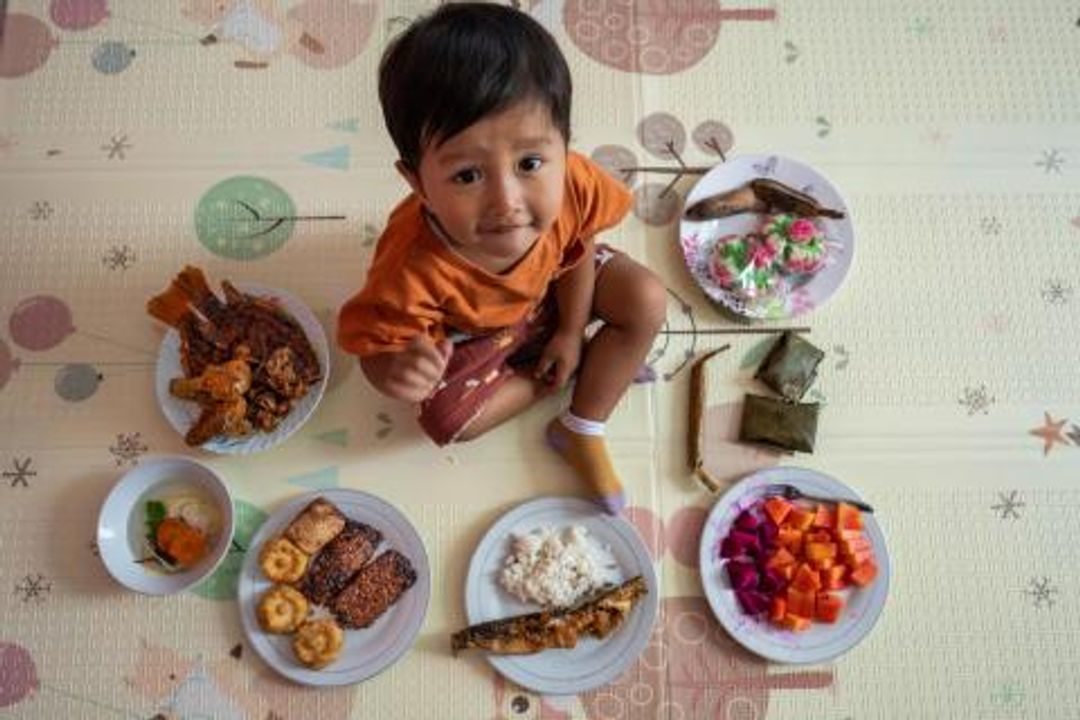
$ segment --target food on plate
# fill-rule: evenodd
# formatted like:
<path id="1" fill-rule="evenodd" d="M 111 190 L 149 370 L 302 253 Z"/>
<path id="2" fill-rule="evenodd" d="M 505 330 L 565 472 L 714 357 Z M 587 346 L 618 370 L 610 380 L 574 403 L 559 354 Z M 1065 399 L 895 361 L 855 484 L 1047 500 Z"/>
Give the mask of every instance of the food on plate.
<path id="1" fill-rule="evenodd" d="M 716 219 L 744 213 L 765 213 L 771 211 L 787 212 L 803 217 L 822 217 L 840 219 L 844 218 L 844 213 L 823 206 L 808 194 L 776 180 L 765 178 L 755 178 L 743 186 L 707 197 L 692 204 L 685 212 L 687 219 L 697 221 Z"/>
<path id="2" fill-rule="evenodd" d="M 846 604 L 844 592 L 847 588 L 863 588 L 873 583 L 878 571 L 871 542 L 862 533 L 861 511 L 846 502 L 812 504 L 799 501 L 793 502 L 777 495 L 769 495 L 740 512 L 718 550 L 739 606 L 748 615 L 765 617 L 776 626 L 798 632 L 810 628 L 814 622 L 833 623 L 838 621 Z"/>
<path id="3" fill-rule="evenodd" d="M 820 407 L 818 403 L 794 403 L 774 398 L 750 394 L 745 395 L 739 434 L 740 442 L 752 443 L 783 452 L 813 452 L 816 439 L 817 424 Z"/>
<path id="4" fill-rule="evenodd" d="M 340 533 L 345 528 L 346 519 L 339 509 L 330 502 L 320 497 L 311 502 L 286 528 L 284 535 L 309 555 L 313 555 Z"/>
<path id="5" fill-rule="evenodd" d="M 315 558 L 298 588 L 312 603 L 323 605 L 327 603 L 343 589 L 357 572 L 372 558 L 382 538 L 381 533 L 369 525 L 349 520 L 342 531 L 331 540 Z"/>
<path id="6" fill-rule="evenodd" d="M 188 265 L 171 283 L 169 287 L 147 303 L 147 313 L 178 330 L 180 338 L 180 360 L 185 376 L 170 382 L 170 393 L 199 403 L 202 414 L 185 439 L 190 445 L 199 445 L 218 435 L 240 437 L 256 430 L 270 432 L 320 378 L 323 372 L 311 343 L 298 323 L 273 300 L 241 292 L 228 281 L 223 281 L 224 303 L 211 291 L 202 270 Z"/>
<path id="7" fill-rule="evenodd" d="M 298 628 L 292 640 L 292 645 L 295 656 L 304 665 L 312 669 L 320 669 L 327 666 L 335 660 L 340 652 L 344 643 L 344 634 L 342 628 L 331 618 L 321 618 L 306 622 Z"/>
<path id="8" fill-rule="evenodd" d="M 544 607 L 569 607 L 585 597 L 604 587 L 616 584 L 619 579 L 618 565 L 609 550 L 595 541 L 584 526 L 572 526 L 564 528 L 541 527 L 527 533 L 512 535 L 511 551 L 505 560 L 499 578 L 502 587 L 523 602 L 533 602 Z"/>
<path id="9" fill-rule="evenodd" d="M 208 554 L 220 526 L 220 520 L 215 506 L 195 491 L 185 491 L 180 493 L 147 500 L 144 505 L 146 532 L 143 543 L 150 554 L 143 562 L 152 562 L 159 569 L 165 572 L 176 572 L 192 568 Z"/>
<path id="10" fill-rule="evenodd" d="M 708 252 L 706 269 L 710 278 L 725 291 L 744 301 L 762 300 L 789 293 L 804 283 L 826 265 L 830 244 L 823 231 L 813 220 L 788 214 L 767 216 L 756 231 L 741 235 L 731 234 L 721 236 L 715 240 Z"/>
<path id="11" fill-rule="evenodd" d="M 278 634 L 286 634 L 295 631 L 307 619 L 309 612 L 309 605 L 307 600 L 299 591 L 288 585 L 276 585 L 262 596 L 257 607 L 257 616 L 261 627 L 268 632 Z"/>
<path id="12" fill-rule="evenodd" d="M 552 610 L 485 622 L 471 626 L 454 634 L 452 638 L 452 648 L 455 654 L 463 649 L 480 649 L 499 654 L 529 654 L 552 648 L 574 648 L 581 637 L 592 636 L 602 640 L 622 625 L 638 601 L 649 592 L 642 576 L 636 577 L 584 603 L 575 609 Z"/>
<path id="13" fill-rule="evenodd" d="M 773 346 L 755 374 L 755 377 L 788 400 L 795 402 L 799 401 L 815 380 L 818 366 L 824 357 L 824 352 L 805 339 L 789 330 L 784 332 Z"/>
<path id="14" fill-rule="evenodd" d="M 308 567 L 309 556 L 286 537 L 277 537 L 264 544 L 260 554 L 260 567 L 265 576 L 272 581 L 280 583 L 294 583 L 302 578 Z"/>
<path id="15" fill-rule="evenodd" d="M 416 581 L 417 575 L 410 561 L 398 551 L 389 549 L 361 568 L 349 583 L 331 602 L 330 608 L 342 626 L 352 629 L 359 629 L 369 626 L 403 595 Z"/>

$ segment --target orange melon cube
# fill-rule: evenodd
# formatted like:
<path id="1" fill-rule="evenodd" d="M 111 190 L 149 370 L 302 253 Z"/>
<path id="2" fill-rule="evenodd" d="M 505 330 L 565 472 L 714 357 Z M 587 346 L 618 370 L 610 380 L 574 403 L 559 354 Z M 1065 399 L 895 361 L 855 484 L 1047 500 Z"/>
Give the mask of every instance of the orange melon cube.
<path id="1" fill-rule="evenodd" d="M 821 574 L 823 589 L 830 590 L 837 590 L 842 589 L 847 586 L 847 581 L 846 577 L 848 570 L 846 566 L 837 564 L 825 569 Z"/>
<path id="2" fill-rule="evenodd" d="M 828 543 L 833 542 L 833 536 L 828 530 L 813 530 L 805 534 L 805 542 L 809 543 L 813 542 L 818 543 Z"/>
<path id="3" fill-rule="evenodd" d="M 786 548 L 793 553 L 797 553 L 801 551 L 804 540 L 804 532 L 790 527 L 781 527 L 778 533 L 777 540 L 780 545 Z"/>
<path id="4" fill-rule="evenodd" d="M 808 618 L 813 617 L 816 603 L 816 592 L 805 592 L 789 587 L 787 591 L 786 606 L 786 613 Z"/>
<path id="5" fill-rule="evenodd" d="M 779 595 L 773 597 L 770 604 L 769 619 L 778 623 L 783 620 L 787 612 L 787 602 L 786 598 Z"/>
<path id="6" fill-rule="evenodd" d="M 794 578 L 791 586 L 800 591 L 807 592 L 815 592 L 821 588 L 821 581 L 819 573 L 811 568 L 808 564 L 803 563 L 796 569 Z"/>
<path id="7" fill-rule="evenodd" d="M 805 556 L 807 560 L 811 561 L 836 558 L 838 553 L 837 547 L 834 543 L 818 542 L 807 542 L 805 546 Z"/>
<path id="8" fill-rule="evenodd" d="M 764 501 L 763 508 L 765 512 L 773 521 L 779 527 L 784 521 L 793 508 L 792 504 L 783 498 L 776 496 L 772 496 Z"/>
<path id="9" fill-rule="evenodd" d="M 843 553 L 851 555 L 861 551 L 870 551 L 872 547 L 870 542 L 865 536 L 853 539 L 842 539 L 840 542 L 840 547 Z"/>
<path id="10" fill-rule="evenodd" d="M 816 597 L 815 610 L 814 619 L 829 623 L 835 623 L 839 616 L 845 604 L 842 597 L 826 592 L 820 592 Z"/>
<path id="11" fill-rule="evenodd" d="M 854 569 L 859 567 L 865 563 L 874 559 L 872 551 L 866 550 L 842 555 L 843 556 L 845 564 Z"/>
<path id="12" fill-rule="evenodd" d="M 779 624 L 784 628 L 796 632 L 806 631 L 810 627 L 811 623 L 809 618 L 788 613 Z"/>
<path id="13" fill-rule="evenodd" d="M 834 558 L 824 558 L 810 561 L 811 567 L 819 571 L 828 570 L 835 566 L 836 562 Z M 822 582 L 824 588 L 824 576 L 822 576 Z"/>
<path id="14" fill-rule="evenodd" d="M 851 582 L 857 586 L 862 587 L 869 585 L 876 577 L 878 570 L 876 563 L 872 560 L 867 560 L 850 573 Z"/>
<path id="15" fill-rule="evenodd" d="M 816 528 L 825 528 L 830 529 L 836 527 L 836 513 L 828 506 L 823 504 L 818 506 L 812 526 Z"/>
<path id="16" fill-rule="evenodd" d="M 766 562 L 766 568 L 780 568 L 789 565 L 794 565 L 797 559 L 785 547 L 779 547 Z"/>
<path id="17" fill-rule="evenodd" d="M 863 526 L 860 511 L 853 506 L 843 502 L 837 503 L 836 516 L 836 527 L 843 530 L 861 530 Z"/>
<path id="18" fill-rule="evenodd" d="M 817 512 L 800 508 L 794 508 L 789 514 L 785 522 L 790 527 L 803 531 L 809 530 L 812 526 Z"/>

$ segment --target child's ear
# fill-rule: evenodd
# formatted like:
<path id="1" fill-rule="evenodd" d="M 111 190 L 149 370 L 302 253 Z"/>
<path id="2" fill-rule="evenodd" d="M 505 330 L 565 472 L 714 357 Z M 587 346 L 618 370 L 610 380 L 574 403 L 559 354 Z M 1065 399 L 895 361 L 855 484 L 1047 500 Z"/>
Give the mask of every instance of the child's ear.
<path id="1" fill-rule="evenodd" d="M 395 168 L 398 172 L 406 181 L 415 193 L 422 198 L 425 197 L 420 179 L 417 173 L 404 161 L 399 159 L 395 164 Z"/>

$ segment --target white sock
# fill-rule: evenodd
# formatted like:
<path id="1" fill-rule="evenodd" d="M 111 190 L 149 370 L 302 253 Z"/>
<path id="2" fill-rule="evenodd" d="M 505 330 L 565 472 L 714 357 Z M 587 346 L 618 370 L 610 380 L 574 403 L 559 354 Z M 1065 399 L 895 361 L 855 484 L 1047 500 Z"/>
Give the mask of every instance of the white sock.
<path id="1" fill-rule="evenodd" d="M 565 427 L 571 431 L 581 435 L 600 436 L 604 435 L 605 427 L 605 422 L 585 419 L 576 416 L 568 409 L 560 415 L 560 421 Z"/>

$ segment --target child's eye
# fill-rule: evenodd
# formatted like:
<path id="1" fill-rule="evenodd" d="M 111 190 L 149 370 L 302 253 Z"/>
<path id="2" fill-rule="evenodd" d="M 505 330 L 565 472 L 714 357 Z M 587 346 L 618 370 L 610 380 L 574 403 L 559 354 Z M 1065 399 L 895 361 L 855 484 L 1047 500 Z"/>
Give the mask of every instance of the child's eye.
<path id="1" fill-rule="evenodd" d="M 521 170 L 529 173 L 536 172 L 543 164 L 543 160 L 538 156 L 530 156 L 523 159 L 518 163 Z"/>
<path id="2" fill-rule="evenodd" d="M 458 184 L 472 184 L 480 179 L 480 174 L 478 170 L 474 168 L 467 168 L 469 169 L 462 170 L 453 175 L 452 180 Z"/>

